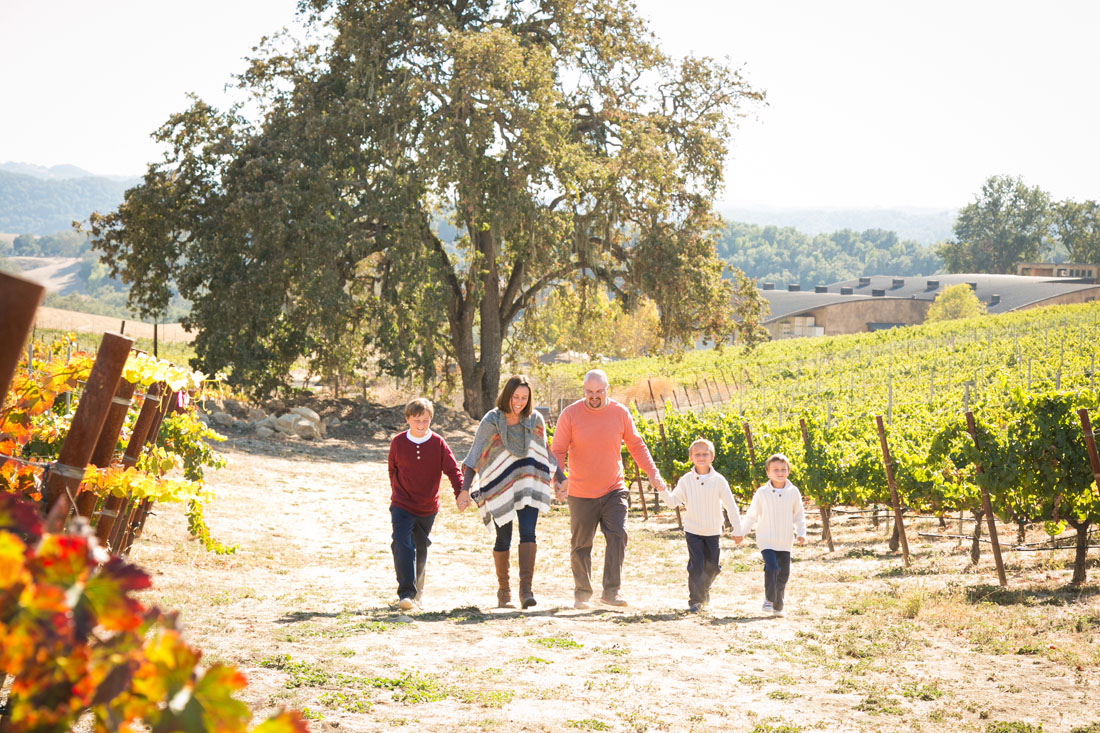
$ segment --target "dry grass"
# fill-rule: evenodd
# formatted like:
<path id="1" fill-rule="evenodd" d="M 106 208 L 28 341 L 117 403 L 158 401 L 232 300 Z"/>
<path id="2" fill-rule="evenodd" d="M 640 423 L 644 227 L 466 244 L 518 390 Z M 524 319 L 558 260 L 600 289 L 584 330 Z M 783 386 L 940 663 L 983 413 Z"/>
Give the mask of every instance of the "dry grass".
<path id="1" fill-rule="evenodd" d="M 1091 585 L 1070 589 L 1069 553 L 1009 557 L 1010 588 L 1000 589 L 989 557 L 975 569 L 955 542 L 913 541 L 913 569 L 887 550 L 882 532 L 857 521 L 836 527 L 837 552 L 814 544 L 795 551 L 787 619 L 765 618 L 761 612 L 761 563 L 751 540 L 739 547 L 723 539 L 723 565 L 711 608 L 698 616 L 686 613 L 686 552 L 672 512 L 646 522 L 632 513 L 624 592 L 632 606 L 625 610 L 573 611 L 568 563 L 568 512 L 558 507 L 539 520 L 538 607 L 528 611 L 494 609 L 489 535 L 473 513 L 458 514 L 449 503 L 436 519 L 424 610 L 406 616 L 395 610 L 383 442 L 363 446 L 329 441 L 313 448 L 293 442 L 276 448 L 238 439 L 228 450 L 231 465 L 213 479 L 224 495 L 207 513 L 216 536 L 242 546 L 236 556 L 212 557 L 187 539 L 183 517 L 173 508 L 160 508 L 132 558 L 153 571 L 156 586 L 147 599 L 181 610 L 190 639 L 206 650 L 206 658 L 240 665 L 251 682 L 244 696 L 260 712 L 286 705 L 308 709 L 314 730 L 678 730 L 785 731 L 974 730 L 1019 724 L 1061 732 L 1100 721 L 1095 702 L 1100 682 L 1100 568 L 1090 567 Z M 597 537 L 594 568 L 602 564 L 602 540 Z"/>

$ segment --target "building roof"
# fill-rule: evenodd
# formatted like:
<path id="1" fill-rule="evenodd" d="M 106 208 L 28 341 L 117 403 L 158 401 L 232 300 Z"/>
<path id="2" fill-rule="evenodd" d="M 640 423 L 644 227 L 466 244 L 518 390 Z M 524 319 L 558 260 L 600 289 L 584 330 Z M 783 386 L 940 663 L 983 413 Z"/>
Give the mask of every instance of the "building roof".
<path id="1" fill-rule="evenodd" d="M 1095 281 L 1084 278 L 1048 277 L 977 274 L 945 274 L 926 277 L 871 276 L 840 282 L 825 286 L 826 292 L 778 290 L 761 290 L 771 307 L 771 313 L 765 318 L 765 323 L 796 315 L 822 307 L 853 301 L 862 301 L 870 298 L 932 300 L 946 288 L 962 283 L 971 284 L 978 298 L 985 304 L 989 313 L 1004 313 L 1077 291 L 1100 288 Z M 851 294 L 841 294 L 841 288 L 850 288 Z"/>

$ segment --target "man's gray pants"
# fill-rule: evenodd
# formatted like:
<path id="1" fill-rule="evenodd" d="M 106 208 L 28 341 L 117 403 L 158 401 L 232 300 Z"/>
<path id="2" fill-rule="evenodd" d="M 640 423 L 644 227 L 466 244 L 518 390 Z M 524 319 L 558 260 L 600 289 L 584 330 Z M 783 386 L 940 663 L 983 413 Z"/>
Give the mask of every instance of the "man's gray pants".
<path id="1" fill-rule="evenodd" d="M 603 533 L 606 544 L 603 575 L 603 599 L 613 599 L 621 587 L 621 573 L 627 542 L 626 524 L 628 501 L 627 489 L 619 489 L 597 498 L 568 497 L 572 537 L 571 550 L 571 563 L 575 587 L 575 601 L 587 601 L 592 597 L 591 574 L 591 550 L 597 525 Z"/>

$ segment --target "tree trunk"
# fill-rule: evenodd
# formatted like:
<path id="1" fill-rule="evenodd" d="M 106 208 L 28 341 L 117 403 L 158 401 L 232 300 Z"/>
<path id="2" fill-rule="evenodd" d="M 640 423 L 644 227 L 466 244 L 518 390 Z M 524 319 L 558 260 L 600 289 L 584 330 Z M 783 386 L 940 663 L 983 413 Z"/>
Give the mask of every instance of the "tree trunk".
<path id="1" fill-rule="evenodd" d="M 1017 534 L 1017 545 L 1024 545 L 1026 542 L 1026 523 L 1023 521 L 1018 521 L 1017 524 L 1018 529 Z"/>
<path id="2" fill-rule="evenodd" d="M 872 526 L 877 529 L 879 527 L 878 504 L 874 504 L 872 509 L 871 516 Z"/>
<path id="3" fill-rule="evenodd" d="M 819 507 L 822 523 L 822 539 L 828 543 L 829 551 L 831 552 L 835 551 L 831 530 L 830 518 L 831 516 L 831 506 L 823 506 Z"/>
<path id="4" fill-rule="evenodd" d="M 1075 553 L 1073 578 L 1070 584 L 1077 586 L 1084 584 L 1086 577 L 1086 563 L 1089 540 L 1088 539 L 1089 529 L 1092 523 L 1091 519 L 1087 519 L 1081 523 L 1069 522 L 1076 531 Z"/>
<path id="5" fill-rule="evenodd" d="M 975 526 L 973 534 L 972 545 L 970 554 L 973 565 L 977 565 L 980 558 L 980 541 L 982 529 L 982 524 L 983 512 L 979 511 L 972 512 L 975 519 Z"/>
<path id="6" fill-rule="evenodd" d="M 900 546 L 900 536 L 899 527 L 896 521 L 893 524 L 893 530 L 889 542 L 889 547 L 891 551 L 897 551 Z"/>

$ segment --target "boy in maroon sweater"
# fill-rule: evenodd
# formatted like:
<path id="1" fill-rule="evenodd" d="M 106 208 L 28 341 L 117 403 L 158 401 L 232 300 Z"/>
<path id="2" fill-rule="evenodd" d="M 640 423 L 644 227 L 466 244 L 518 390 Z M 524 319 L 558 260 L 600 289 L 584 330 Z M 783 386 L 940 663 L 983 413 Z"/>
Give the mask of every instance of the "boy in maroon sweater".
<path id="1" fill-rule="evenodd" d="M 409 611 L 419 599 L 423 587 L 429 535 L 439 508 L 439 497 L 442 474 L 447 474 L 457 500 L 462 486 L 461 472 L 452 451 L 443 438 L 429 429 L 435 408 L 426 398 L 417 398 L 406 404 L 405 413 L 409 429 L 395 436 L 391 441 L 388 460 L 391 491 L 392 550 L 398 584 L 399 608 Z"/>

